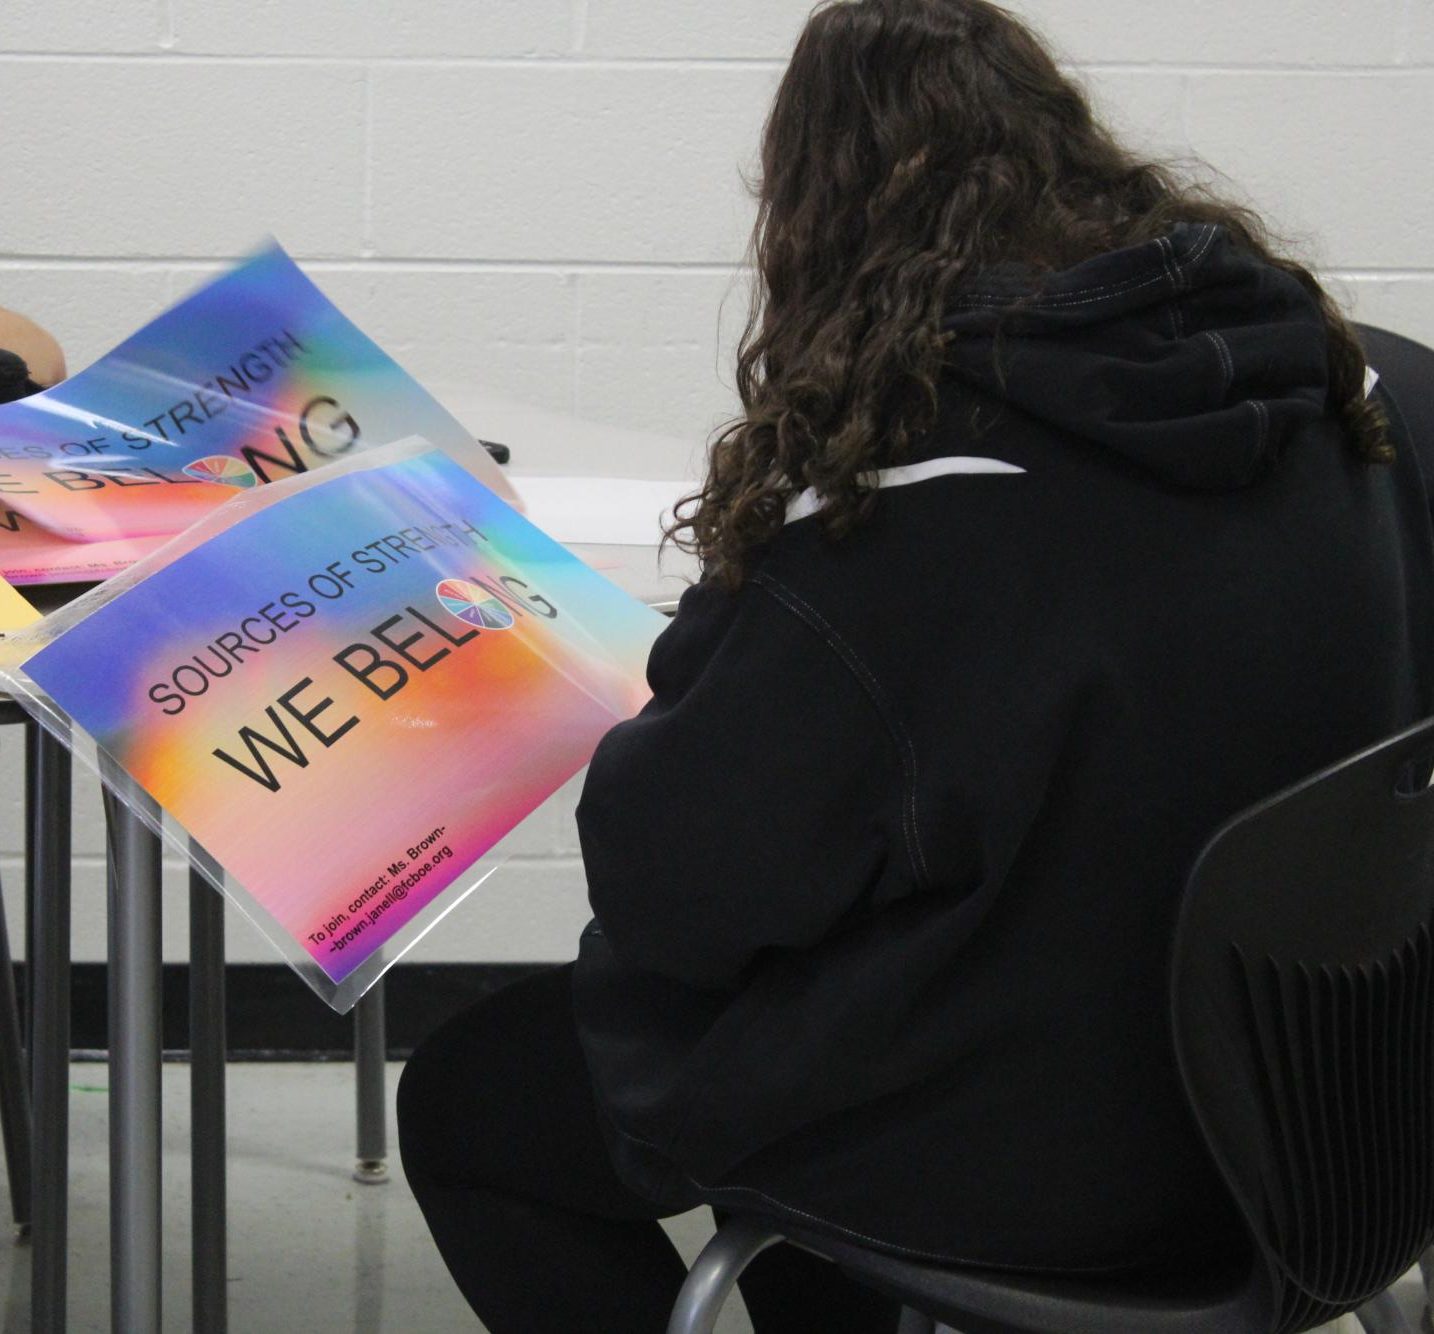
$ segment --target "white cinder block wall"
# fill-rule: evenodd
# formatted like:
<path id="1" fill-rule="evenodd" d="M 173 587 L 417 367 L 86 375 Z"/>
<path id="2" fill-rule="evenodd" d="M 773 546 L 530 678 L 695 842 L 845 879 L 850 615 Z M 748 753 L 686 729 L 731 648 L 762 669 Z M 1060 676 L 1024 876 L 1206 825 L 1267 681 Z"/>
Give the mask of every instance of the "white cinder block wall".
<path id="1" fill-rule="evenodd" d="M 736 277 L 751 210 L 738 181 L 808 0 L 5 0 L 0 7 L 0 300 L 52 326 L 79 367 L 267 232 L 277 235 L 351 315 L 423 380 L 472 383 L 543 406 L 699 441 L 731 408 L 729 352 L 744 311 Z M 1295 238 L 1362 317 L 1434 343 L 1434 162 L 1434 0 L 1014 0 L 1013 6 L 1053 37 L 1111 115 L 1143 145 L 1212 162 Z M 585 914 L 569 789 L 529 823 L 517 858 L 420 948 L 427 959 L 539 960 L 567 957 Z M 97 804 L 86 781 L 76 818 L 75 958 L 104 957 L 102 846 Z M 0 736 L 0 872 L 15 881 L 21 838 L 19 746 Z M 183 879 L 174 867 L 167 888 L 166 958 L 184 958 Z M 232 923 L 231 958 L 272 958 L 251 930 Z"/>

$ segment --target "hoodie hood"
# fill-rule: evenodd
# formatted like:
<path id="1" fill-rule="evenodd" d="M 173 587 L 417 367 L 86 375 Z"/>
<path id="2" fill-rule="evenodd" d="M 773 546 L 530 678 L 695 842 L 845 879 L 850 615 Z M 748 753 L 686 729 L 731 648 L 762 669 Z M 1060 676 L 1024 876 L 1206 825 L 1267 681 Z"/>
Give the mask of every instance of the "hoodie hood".
<path id="1" fill-rule="evenodd" d="M 1317 303 L 1296 279 L 1245 251 L 1219 225 L 1178 224 L 1169 234 L 1143 244 L 1098 256 L 1054 275 L 1036 275 L 1022 265 L 1000 266 L 981 274 L 978 290 L 958 296 L 942 328 L 954 335 L 948 354 L 952 374 L 1051 426 L 1112 450 L 1170 483 L 1212 491 L 1246 487 L 1262 476 L 1294 433 L 1324 415 L 1328 383 L 1326 329 Z"/>

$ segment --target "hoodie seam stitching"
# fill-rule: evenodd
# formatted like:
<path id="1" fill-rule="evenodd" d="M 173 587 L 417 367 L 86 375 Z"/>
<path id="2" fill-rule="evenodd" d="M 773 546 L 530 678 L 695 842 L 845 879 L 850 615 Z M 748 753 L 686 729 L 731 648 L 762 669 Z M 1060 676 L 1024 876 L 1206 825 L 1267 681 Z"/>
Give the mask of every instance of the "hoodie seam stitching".
<path id="1" fill-rule="evenodd" d="M 1193 266 L 1202 259 L 1213 243 L 1218 233 L 1218 224 L 1209 223 L 1192 243 L 1191 250 L 1185 260 L 1177 262 L 1177 267 L 1183 271 Z"/>
<path id="2" fill-rule="evenodd" d="M 1052 308 L 1092 303 L 1108 295 L 1123 294 L 1165 281 L 1172 276 L 1167 266 L 1164 273 L 1142 278 L 1138 275 L 1121 282 L 1075 289 L 1071 292 L 1048 298 L 1035 297 L 1025 304 L 1025 308 Z M 1183 272 L 1200 261 L 1213 243 L 1218 230 L 1217 224 L 1208 224 L 1185 260 L 1175 260 L 1174 271 L 1176 284 Z M 953 300 L 954 305 L 967 305 L 1017 300 L 1006 294 L 987 293 L 958 295 Z M 1162 266 L 1166 264 L 1162 250 Z"/>
<path id="3" fill-rule="evenodd" d="M 1265 403 L 1256 399 L 1250 399 L 1246 400 L 1255 410 L 1258 423 L 1257 448 L 1259 456 L 1263 459 L 1267 447 L 1269 431 L 1269 410 Z"/>
<path id="4" fill-rule="evenodd" d="M 1173 296 L 1168 308 L 1174 337 L 1178 340 L 1183 339 L 1184 333 L 1183 317 L 1180 308 L 1180 295 L 1182 288 L 1179 270 L 1172 263 L 1173 247 L 1168 237 L 1162 236 L 1158 240 L 1162 261 L 1172 284 Z"/>
<path id="5" fill-rule="evenodd" d="M 751 578 L 796 616 L 816 631 L 855 677 L 876 708 L 896 748 L 903 774 L 905 791 L 902 806 L 902 823 L 907 855 L 919 886 L 929 885 L 930 876 L 920 839 L 917 818 L 917 766 L 914 746 L 902 722 L 896 715 L 873 673 L 834 627 L 813 607 L 795 592 L 766 572 L 758 572 Z"/>
<path id="6" fill-rule="evenodd" d="M 1218 356 L 1225 382 L 1224 389 L 1227 394 L 1233 387 L 1234 381 L 1234 370 L 1232 354 L 1223 336 L 1215 331 L 1205 330 L 1201 336 L 1209 339 L 1214 346 Z"/>
<path id="7" fill-rule="evenodd" d="M 1096 303 L 1107 296 L 1125 294 L 1165 282 L 1168 276 L 1163 273 L 1148 277 L 1130 279 L 1120 283 L 1078 289 L 1074 292 L 1051 298 L 1035 298 L 1024 305 L 1023 309 L 1055 308 Z M 965 305 L 1011 301 L 1019 299 L 1008 295 L 998 294 L 979 294 L 955 297 L 954 304 Z"/>

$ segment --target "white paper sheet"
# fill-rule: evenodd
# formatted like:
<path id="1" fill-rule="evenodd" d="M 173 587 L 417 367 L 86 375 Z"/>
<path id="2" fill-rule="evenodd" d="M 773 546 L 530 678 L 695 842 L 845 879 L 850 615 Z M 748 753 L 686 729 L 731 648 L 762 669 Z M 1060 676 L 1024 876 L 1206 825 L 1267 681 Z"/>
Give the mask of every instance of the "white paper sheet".
<path id="1" fill-rule="evenodd" d="M 511 481 L 521 497 L 528 520 L 565 545 L 657 546 L 677 500 L 696 489 L 694 482 L 686 481 L 560 476 L 550 477 L 513 475 Z"/>

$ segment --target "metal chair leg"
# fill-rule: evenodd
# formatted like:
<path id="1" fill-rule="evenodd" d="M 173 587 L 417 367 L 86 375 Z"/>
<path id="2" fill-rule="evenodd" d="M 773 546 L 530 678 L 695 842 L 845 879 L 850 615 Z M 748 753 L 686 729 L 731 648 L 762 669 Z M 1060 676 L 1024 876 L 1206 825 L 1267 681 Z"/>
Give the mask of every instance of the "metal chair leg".
<path id="1" fill-rule="evenodd" d="M 225 1085 L 226 1059 L 224 901 L 197 870 L 191 869 L 189 878 L 190 920 L 190 986 L 192 1238 L 193 1328 L 197 1334 L 224 1334 L 227 1328 L 226 1125 Z"/>
<path id="2" fill-rule="evenodd" d="M 695 1261 L 681 1290 L 669 1321 L 667 1334 L 711 1334 L 718 1316 L 739 1276 L 758 1254 L 783 1240 L 782 1235 L 754 1221 L 739 1219 L 722 1226 Z"/>
<path id="3" fill-rule="evenodd" d="M 1391 1292 L 1385 1291 L 1372 1298 L 1355 1312 L 1356 1319 L 1366 1334 L 1412 1334 L 1412 1330 Z"/>
<path id="4" fill-rule="evenodd" d="M 3 905 L 0 895 L 0 1127 L 2 1131 L 13 1218 L 19 1236 L 26 1236 L 30 1230 L 32 1199 L 32 1132 L 31 1109 L 13 966 Z"/>
<path id="5" fill-rule="evenodd" d="M 380 980 L 363 996 L 355 1007 L 355 1070 L 357 1113 L 357 1146 L 354 1179 L 365 1184 L 377 1184 L 387 1179 L 386 1118 L 385 1095 L 386 1028 L 383 984 Z"/>
<path id="6" fill-rule="evenodd" d="M 38 1334 L 62 1334 L 67 1325 L 67 1239 L 70 1018 L 71 844 L 70 835 L 72 763 L 70 753 L 61 742 L 36 725 L 31 735 L 31 770 L 28 844 L 34 854 L 27 871 L 35 889 L 32 948 L 26 964 L 33 1004 L 32 1036 L 33 1182 L 32 1329 Z"/>

